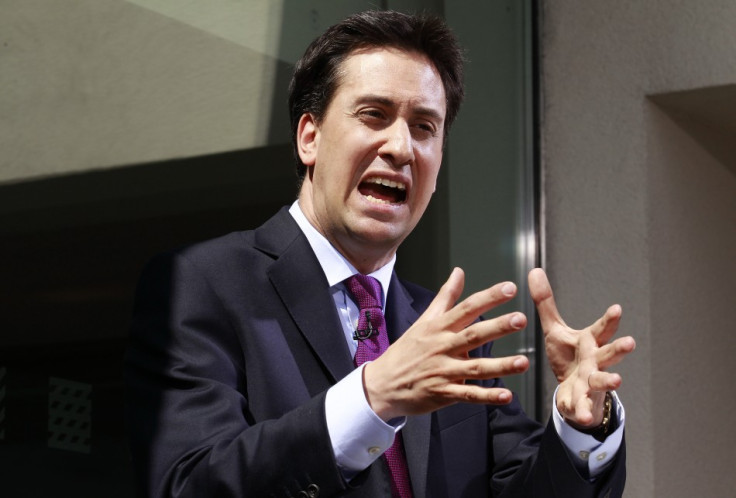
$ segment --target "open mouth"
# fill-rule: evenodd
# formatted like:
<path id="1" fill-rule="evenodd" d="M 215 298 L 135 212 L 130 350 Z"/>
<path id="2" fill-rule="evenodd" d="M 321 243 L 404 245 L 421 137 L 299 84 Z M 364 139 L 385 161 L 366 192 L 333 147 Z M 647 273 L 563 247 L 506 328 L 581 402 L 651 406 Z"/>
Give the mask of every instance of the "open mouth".
<path id="1" fill-rule="evenodd" d="M 406 186 L 404 183 L 392 181 L 384 178 L 376 177 L 365 179 L 358 187 L 358 191 L 370 201 L 383 204 L 400 204 L 406 201 Z"/>

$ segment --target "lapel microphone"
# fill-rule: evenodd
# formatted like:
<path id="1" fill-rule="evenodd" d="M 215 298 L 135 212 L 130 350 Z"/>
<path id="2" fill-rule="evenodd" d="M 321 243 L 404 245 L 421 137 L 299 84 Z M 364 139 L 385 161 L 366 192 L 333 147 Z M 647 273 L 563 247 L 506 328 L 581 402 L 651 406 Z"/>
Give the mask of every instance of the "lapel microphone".
<path id="1" fill-rule="evenodd" d="M 365 315 L 367 327 L 363 329 L 358 328 L 354 331 L 353 338 L 355 340 L 364 341 L 375 335 L 378 335 L 379 331 L 373 327 L 371 321 L 370 310 L 366 310 Z"/>

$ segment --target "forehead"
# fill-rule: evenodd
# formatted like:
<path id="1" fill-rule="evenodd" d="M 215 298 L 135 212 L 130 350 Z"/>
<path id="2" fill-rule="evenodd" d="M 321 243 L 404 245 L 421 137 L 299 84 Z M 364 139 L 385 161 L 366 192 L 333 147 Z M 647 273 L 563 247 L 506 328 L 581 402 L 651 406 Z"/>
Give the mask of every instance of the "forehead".
<path id="1" fill-rule="evenodd" d="M 444 117 L 446 104 L 444 87 L 439 73 L 434 65 L 426 55 L 389 47 L 373 47 L 354 51 L 347 56 L 338 69 L 338 85 L 333 98 L 339 97 L 346 98 L 354 97 L 358 98 L 367 94 L 385 97 L 401 102 L 408 101 L 427 106 L 431 106 Z"/>

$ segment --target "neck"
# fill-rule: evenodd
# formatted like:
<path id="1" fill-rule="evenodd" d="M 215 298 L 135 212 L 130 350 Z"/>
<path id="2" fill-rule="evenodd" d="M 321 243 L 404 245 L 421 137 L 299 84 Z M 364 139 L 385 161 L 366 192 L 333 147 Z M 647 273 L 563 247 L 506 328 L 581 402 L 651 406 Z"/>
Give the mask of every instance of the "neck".
<path id="1" fill-rule="evenodd" d="M 300 209 L 311 226 L 318 232 L 353 266 L 362 274 L 367 275 L 381 268 L 390 262 L 396 251 L 396 247 L 376 247 L 375 243 L 359 240 L 347 233 L 339 235 L 337 230 L 329 230 L 322 226 L 314 213 L 309 196 L 301 195 L 298 200 Z"/>

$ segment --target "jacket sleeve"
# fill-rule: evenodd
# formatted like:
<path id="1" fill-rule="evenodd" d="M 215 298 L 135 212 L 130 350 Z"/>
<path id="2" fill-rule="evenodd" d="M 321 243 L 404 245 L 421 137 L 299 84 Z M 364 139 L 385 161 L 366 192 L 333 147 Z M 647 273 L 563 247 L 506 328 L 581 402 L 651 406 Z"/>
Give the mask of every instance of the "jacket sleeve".
<path id="1" fill-rule="evenodd" d="M 335 462 L 325 421 L 324 392 L 278 418 L 257 423 L 249 417 L 245 372 L 245 354 L 221 301 L 203 273 L 183 256 L 174 254 L 157 258 L 145 268 L 139 284 L 133 314 L 130 342 L 125 362 L 126 386 L 126 412 L 132 455 L 141 496 L 154 497 L 252 496 L 257 497 L 314 495 L 331 496 L 346 488 Z"/>
<path id="2" fill-rule="evenodd" d="M 625 482 L 625 446 L 623 442 L 610 466 L 599 476 L 592 481 L 581 475 L 566 448 L 557 433 L 551 418 L 545 428 L 526 415 L 515 398 L 510 405 L 496 407 L 489 410 L 489 433 L 492 440 L 493 466 L 491 476 L 491 494 L 500 498 L 511 497 L 526 497 L 543 498 L 547 497 L 612 498 L 622 496 Z"/>

